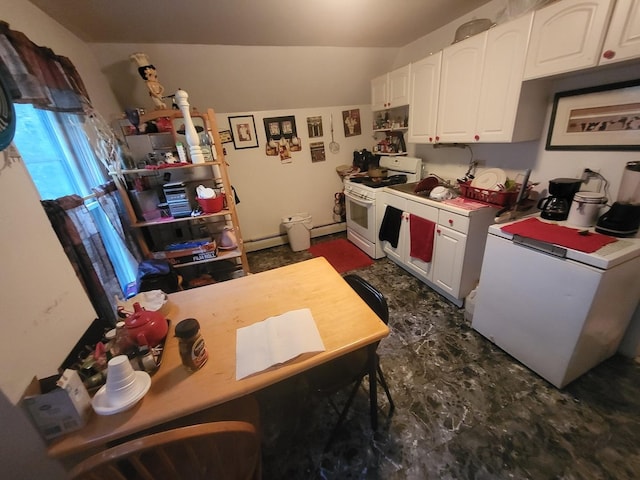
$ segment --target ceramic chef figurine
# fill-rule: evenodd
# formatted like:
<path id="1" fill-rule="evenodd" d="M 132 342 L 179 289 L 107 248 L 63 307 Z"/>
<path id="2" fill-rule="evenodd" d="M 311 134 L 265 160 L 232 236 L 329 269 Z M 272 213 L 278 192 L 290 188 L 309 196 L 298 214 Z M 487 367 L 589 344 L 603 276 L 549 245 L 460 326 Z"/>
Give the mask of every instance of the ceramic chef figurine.
<path id="1" fill-rule="evenodd" d="M 146 54 L 142 53 L 135 53 L 130 56 L 130 59 L 138 65 L 138 71 L 140 75 L 145 81 L 151 98 L 155 105 L 156 110 L 166 109 L 167 107 L 163 100 L 164 87 L 159 83 L 156 70 L 149 60 Z"/>

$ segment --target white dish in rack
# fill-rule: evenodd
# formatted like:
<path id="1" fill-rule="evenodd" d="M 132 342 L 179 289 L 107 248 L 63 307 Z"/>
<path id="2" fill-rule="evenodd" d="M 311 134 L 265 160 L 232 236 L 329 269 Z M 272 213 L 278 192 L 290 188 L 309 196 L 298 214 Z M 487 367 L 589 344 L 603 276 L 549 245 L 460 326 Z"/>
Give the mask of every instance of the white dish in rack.
<path id="1" fill-rule="evenodd" d="M 495 168 L 487 169 L 471 181 L 471 187 L 489 190 L 498 190 L 505 185 L 507 178 L 506 174 L 503 169 Z"/>

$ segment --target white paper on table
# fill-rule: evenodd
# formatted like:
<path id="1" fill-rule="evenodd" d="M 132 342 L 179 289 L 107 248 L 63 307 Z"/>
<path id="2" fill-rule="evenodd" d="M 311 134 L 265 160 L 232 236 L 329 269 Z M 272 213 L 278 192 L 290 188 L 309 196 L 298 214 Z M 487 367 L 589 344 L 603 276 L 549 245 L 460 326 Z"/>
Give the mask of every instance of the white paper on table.
<path id="1" fill-rule="evenodd" d="M 239 380 L 277 364 L 283 363 L 303 353 L 324 351 L 325 348 L 310 310 L 306 308 L 287 312 L 278 316 L 270 317 L 263 321 L 237 330 L 236 345 L 236 379 Z"/>

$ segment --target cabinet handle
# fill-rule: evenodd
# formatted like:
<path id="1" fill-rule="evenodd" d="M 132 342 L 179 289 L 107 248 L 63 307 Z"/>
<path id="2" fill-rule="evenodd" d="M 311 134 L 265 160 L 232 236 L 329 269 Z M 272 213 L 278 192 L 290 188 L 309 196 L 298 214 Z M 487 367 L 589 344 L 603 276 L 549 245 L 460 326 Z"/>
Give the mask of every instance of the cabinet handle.
<path id="1" fill-rule="evenodd" d="M 436 230 L 436 231 L 439 236 L 441 234 L 441 230 L 439 229 Z"/>
<path id="2" fill-rule="evenodd" d="M 435 138 L 436 142 L 440 140 L 438 139 L 441 137 L 437 136 Z"/>
<path id="3" fill-rule="evenodd" d="M 480 136 L 476 134 L 474 137 L 475 142 L 476 141 L 479 141 L 480 137 Z"/>
<path id="4" fill-rule="evenodd" d="M 606 59 L 612 59 L 615 57 L 616 53 L 617 52 L 610 50 L 608 50 L 603 53 L 603 57 Z"/>
<path id="5" fill-rule="evenodd" d="M 452 227 L 454 223 L 453 219 L 449 219 L 448 222 Z"/>
<path id="6" fill-rule="evenodd" d="M 429 142 L 433 142 L 433 137 L 429 137 Z"/>

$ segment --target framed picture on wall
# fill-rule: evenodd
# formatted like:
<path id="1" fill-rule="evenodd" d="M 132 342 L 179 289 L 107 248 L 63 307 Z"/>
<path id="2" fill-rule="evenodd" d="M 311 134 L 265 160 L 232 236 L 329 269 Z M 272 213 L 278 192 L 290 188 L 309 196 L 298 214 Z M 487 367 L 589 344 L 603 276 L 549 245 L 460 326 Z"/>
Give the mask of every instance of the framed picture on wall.
<path id="1" fill-rule="evenodd" d="M 349 137 L 359 135 L 361 134 L 360 113 L 360 109 L 354 109 L 342 112 L 344 127 L 344 131 L 345 137 Z"/>
<path id="2" fill-rule="evenodd" d="M 288 141 L 297 136 L 297 130 L 295 120 L 295 116 L 284 116 L 282 117 L 276 117 L 264 118 L 265 133 L 267 137 L 267 141 L 277 141 L 284 137 Z"/>
<path id="3" fill-rule="evenodd" d="M 243 116 L 237 116 L 229 117 L 229 122 L 232 133 L 234 147 L 237 149 L 256 148 L 259 146 L 257 136 L 254 119 L 253 115 L 247 115 Z"/>
<path id="4" fill-rule="evenodd" d="M 323 137 L 323 131 L 322 116 L 314 116 L 312 117 L 307 117 L 308 134 L 310 138 Z"/>
<path id="5" fill-rule="evenodd" d="M 233 137 L 231 131 L 232 130 L 222 130 L 224 131 L 219 131 L 220 138 L 222 143 L 229 143 L 233 141 Z"/>
<path id="6" fill-rule="evenodd" d="M 560 92 L 555 95 L 546 146 L 546 150 L 640 150 L 640 80 L 624 82 L 570 91 Z"/>

